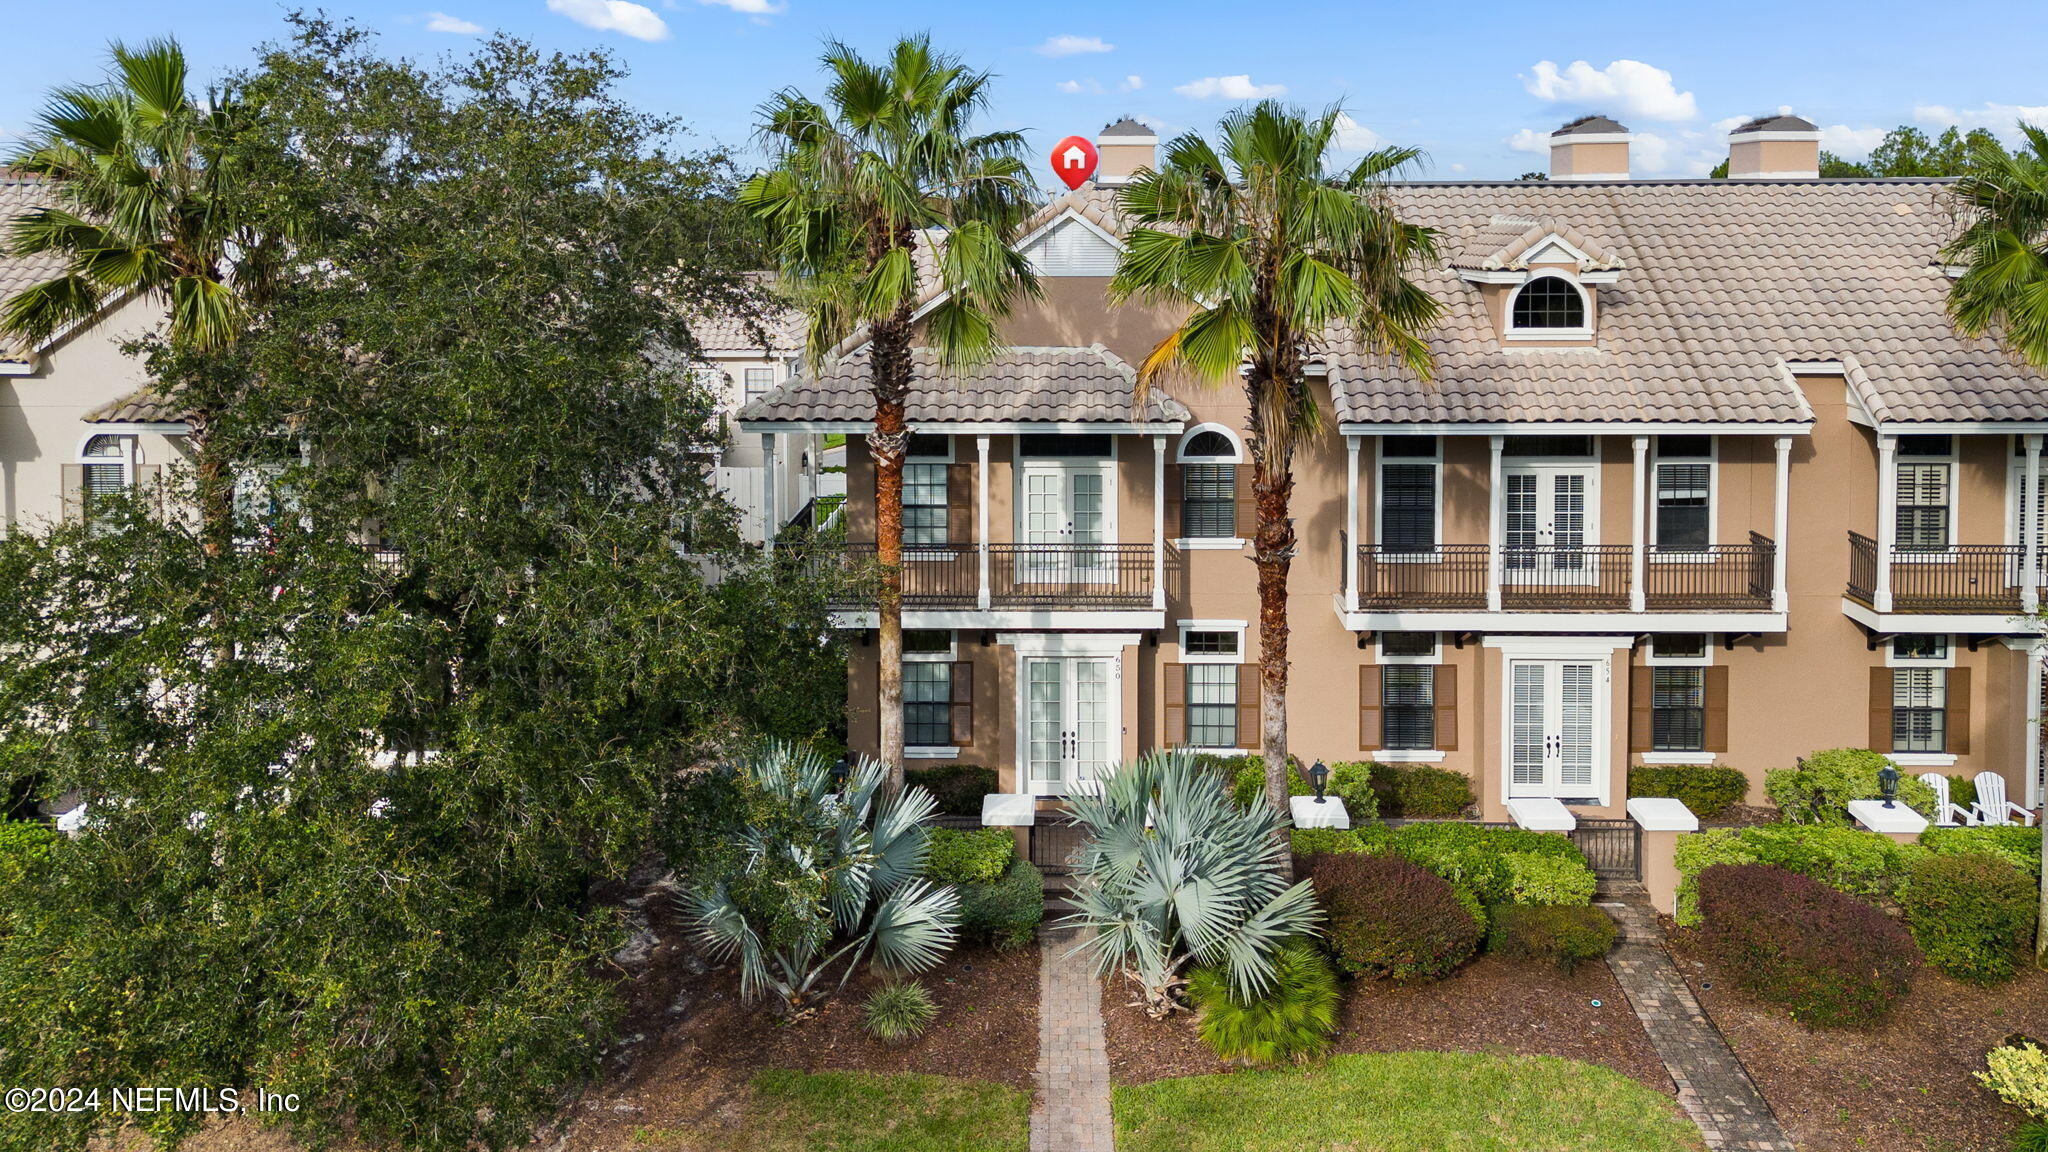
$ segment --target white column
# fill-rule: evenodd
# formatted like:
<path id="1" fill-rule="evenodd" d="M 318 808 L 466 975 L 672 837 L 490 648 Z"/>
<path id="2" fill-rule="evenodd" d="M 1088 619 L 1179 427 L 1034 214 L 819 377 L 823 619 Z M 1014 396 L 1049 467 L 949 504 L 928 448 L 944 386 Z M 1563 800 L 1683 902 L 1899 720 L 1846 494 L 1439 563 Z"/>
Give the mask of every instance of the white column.
<path id="1" fill-rule="evenodd" d="M 1651 537 L 1647 530 L 1649 437 L 1639 435 L 1631 438 L 1633 473 L 1630 576 L 1630 610 L 1642 613 L 1646 608 L 1645 574 L 1647 554 Z"/>
<path id="2" fill-rule="evenodd" d="M 1504 437 L 1500 435 L 1489 436 L 1490 454 L 1489 477 L 1489 537 L 1487 605 L 1489 612 L 1502 611 L 1502 572 L 1504 540 L 1504 472 L 1503 467 Z"/>
<path id="3" fill-rule="evenodd" d="M 1775 438 L 1775 494 L 1773 532 L 1774 544 L 1772 610 L 1781 613 L 1789 611 L 1788 566 L 1789 531 L 1789 465 L 1792 443 L 1792 437 L 1784 436 Z"/>
<path id="4" fill-rule="evenodd" d="M 2042 722 L 2041 707 L 2044 673 L 2044 643 L 2037 641 L 2026 647 L 2022 655 L 2027 664 L 2026 699 L 2022 712 L 2023 740 L 2026 771 L 2026 807 L 2037 808 L 2042 802 L 2041 760 L 2042 756 Z"/>
<path id="5" fill-rule="evenodd" d="M 1165 466 L 1167 442 L 1165 436 L 1154 436 L 1153 441 L 1154 450 L 1153 491 L 1153 605 L 1155 610 L 1163 611 L 1165 606 L 1163 579 L 1164 571 L 1164 505 L 1168 495 L 1165 490 Z"/>
<path id="6" fill-rule="evenodd" d="M 2038 512 L 2040 505 L 2040 466 L 2042 439 L 2041 434 L 2027 434 L 2023 441 L 2026 453 L 2026 467 L 2020 495 L 2020 543 L 2023 550 L 2021 584 L 2022 611 L 2031 614 L 2039 610 L 2039 588 L 2040 582 L 2039 557 L 2041 528 L 2038 522 Z"/>
<path id="7" fill-rule="evenodd" d="M 1877 571 L 1873 598 L 1875 611 L 1888 614 L 1892 609 L 1891 567 L 1896 530 L 1897 463 L 1896 456 L 1896 437 L 1880 433 L 1878 437 L 1879 465 L 1878 521 L 1876 528 Z"/>
<path id="8" fill-rule="evenodd" d="M 982 610 L 987 611 L 992 604 L 990 572 L 989 531 L 989 465 L 990 437 L 983 435 L 976 438 L 977 463 L 977 522 L 976 537 L 978 576 L 977 606 Z"/>
<path id="9" fill-rule="evenodd" d="M 776 435 L 763 433 L 761 439 L 764 463 L 763 486 L 763 508 L 765 538 L 764 549 L 769 552 L 774 551 L 774 543 L 780 523 L 777 513 L 777 470 Z"/>
<path id="10" fill-rule="evenodd" d="M 1347 466 L 1346 553 L 1343 559 L 1347 610 L 1356 613 L 1359 602 L 1358 577 L 1358 556 L 1361 543 L 1359 536 L 1359 482 L 1360 440 L 1358 436 L 1346 436 Z"/>

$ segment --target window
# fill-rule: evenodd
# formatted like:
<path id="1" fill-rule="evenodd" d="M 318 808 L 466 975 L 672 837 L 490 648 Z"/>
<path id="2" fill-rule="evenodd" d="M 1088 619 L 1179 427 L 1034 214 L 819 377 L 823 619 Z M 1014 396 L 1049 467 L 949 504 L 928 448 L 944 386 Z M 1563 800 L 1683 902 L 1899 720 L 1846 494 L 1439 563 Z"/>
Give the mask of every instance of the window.
<path id="1" fill-rule="evenodd" d="M 1422 658 L 1435 659 L 1437 648 L 1437 634 L 1433 632 L 1383 632 L 1378 639 L 1381 658 Z"/>
<path id="2" fill-rule="evenodd" d="M 1237 462 L 1240 456 L 1237 446 L 1228 435 L 1213 427 L 1193 431 L 1182 443 L 1179 452 L 1182 479 L 1180 536 L 1193 539 L 1231 539 L 1237 536 L 1236 511 Z"/>
<path id="3" fill-rule="evenodd" d="M 1435 667 L 1427 665 L 1391 665 L 1382 669 L 1383 747 L 1390 750 L 1432 750 L 1436 744 L 1434 687 Z"/>
<path id="4" fill-rule="evenodd" d="M 1946 714 L 1948 669 L 1939 667 L 1907 667 L 1893 670 L 1892 751 L 1904 753 L 1941 753 L 1947 750 Z"/>
<path id="5" fill-rule="evenodd" d="M 1593 455 L 1592 437 L 1585 435 L 1540 434 L 1536 435 L 1513 435 L 1504 437 L 1503 452 L 1505 456 L 1523 458 L 1584 458 Z"/>
<path id="6" fill-rule="evenodd" d="M 1525 284 L 1514 296 L 1509 331 L 1541 330 L 1585 331 L 1587 325 L 1586 299 L 1576 286 L 1560 276 L 1541 276 Z"/>
<path id="7" fill-rule="evenodd" d="M 1916 662 L 1921 663 L 1944 663 L 1948 661 L 1950 648 L 1948 636 L 1943 634 L 1910 634 L 1893 637 L 1891 653 L 1894 663 Z"/>
<path id="8" fill-rule="evenodd" d="M 1111 435 L 1099 433 L 1065 433 L 1061 434 L 1028 434 L 1019 436 L 1019 455 L 1023 458 L 1105 458 L 1111 455 Z"/>
<path id="9" fill-rule="evenodd" d="M 1950 543 L 1950 520 L 1953 479 L 1952 438 L 1944 435 L 1911 435 L 1898 438 L 1895 526 L 1897 551 L 1918 553 L 1947 551 Z"/>
<path id="10" fill-rule="evenodd" d="M 1188 702 L 1188 741 L 1191 746 L 1206 748 L 1234 748 L 1239 746 L 1237 727 L 1237 691 L 1239 668 L 1234 664 L 1190 664 L 1187 668 Z"/>
<path id="11" fill-rule="evenodd" d="M 945 630 L 908 629 L 903 632 L 903 650 L 906 657 L 927 656 L 951 659 L 954 650 L 952 632 Z"/>
<path id="12" fill-rule="evenodd" d="M 932 547 L 945 545 L 949 539 L 948 508 L 948 465 L 943 463 L 912 462 L 904 465 L 903 510 L 903 544 L 907 547 Z"/>
<path id="13" fill-rule="evenodd" d="M 1380 467 L 1378 533 L 1382 552 L 1389 554 L 1428 554 L 1437 548 L 1438 442 L 1435 437 L 1383 437 L 1380 442 Z"/>
<path id="14" fill-rule="evenodd" d="M 1656 549 L 1666 552 L 1705 552 L 1711 548 L 1712 438 L 1708 436 L 1659 436 L 1655 472 L 1654 538 Z"/>
<path id="15" fill-rule="evenodd" d="M 1652 670 L 1651 747 L 1653 751 L 1672 751 L 1695 752 L 1704 750 L 1705 728 L 1705 667 L 1657 667 Z"/>
<path id="16" fill-rule="evenodd" d="M 84 487 L 84 494 L 88 502 L 93 498 L 120 494 L 129 487 L 133 438 L 113 435 L 97 435 L 90 438 L 82 452 Z"/>
<path id="17" fill-rule="evenodd" d="M 1704 633 L 1661 633 L 1652 635 L 1650 640 L 1649 663 L 1654 664 L 1707 663 L 1709 659 L 1709 637 Z"/>
<path id="18" fill-rule="evenodd" d="M 1186 629 L 1182 636 L 1182 650 L 1185 657 L 1228 657 L 1234 663 L 1239 655 L 1239 632 L 1232 630 L 1206 630 Z"/>
<path id="19" fill-rule="evenodd" d="M 744 401 L 750 402 L 767 394 L 774 386 L 774 370 L 770 368 L 746 368 L 744 372 Z"/>
<path id="20" fill-rule="evenodd" d="M 938 747 L 951 745 L 954 636 L 947 630 L 906 630 L 903 635 L 903 686 L 904 740 L 907 747 Z"/>

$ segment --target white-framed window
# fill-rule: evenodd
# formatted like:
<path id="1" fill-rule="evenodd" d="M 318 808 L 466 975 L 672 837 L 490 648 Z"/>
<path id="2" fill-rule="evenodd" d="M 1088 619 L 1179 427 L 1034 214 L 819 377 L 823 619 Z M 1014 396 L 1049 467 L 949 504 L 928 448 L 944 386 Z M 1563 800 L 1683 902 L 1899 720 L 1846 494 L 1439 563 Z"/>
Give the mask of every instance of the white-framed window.
<path id="1" fill-rule="evenodd" d="M 1948 750 L 1948 668 L 1939 666 L 1894 666 L 1892 674 L 1892 752 L 1906 754 L 1945 754 Z"/>
<path id="2" fill-rule="evenodd" d="M 1903 634 L 1893 637 L 1886 649 L 1886 663 L 1889 668 L 1928 666 L 1953 667 L 1955 663 L 1955 648 L 1951 636 L 1944 634 Z"/>
<path id="3" fill-rule="evenodd" d="M 952 458 L 952 437 L 914 434 L 909 439 L 904 467 L 903 506 L 903 543 L 905 547 L 940 547 L 950 543 L 949 502 L 949 468 Z"/>
<path id="4" fill-rule="evenodd" d="M 1233 433 L 1219 425 L 1205 424 L 1189 430 L 1177 445 L 1176 460 L 1181 472 L 1181 493 L 1180 537 L 1190 540 L 1236 540 L 1238 536 L 1237 513 L 1237 470 L 1244 458 L 1241 445 Z"/>
<path id="5" fill-rule="evenodd" d="M 1657 762 L 1660 754 L 1684 753 L 1712 758 L 1705 750 L 1706 669 L 1712 664 L 1713 635 L 1704 633 L 1652 633 L 1644 655 L 1651 683 L 1650 742 L 1648 762 Z"/>
<path id="6" fill-rule="evenodd" d="M 1650 666 L 1711 666 L 1713 635 L 1704 633 L 1655 633 L 1650 637 L 1645 655 L 1645 663 Z"/>
<path id="7" fill-rule="evenodd" d="M 771 367 L 748 367 L 743 370 L 743 403 L 748 403 L 767 395 L 775 386 L 775 370 Z"/>
<path id="8" fill-rule="evenodd" d="M 1507 303 L 1508 320 L 1506 331 L 1510 336 L 1519 335 L 1531 338 L 1590 337 L 1590 301 L 1582 287 L 1562 273 L 1538 273 L 1516 289 Z"/>
<path id="9" fill-rule="evenodd" d="M 956 653 L 955 636 L 950 630 L 905 630 L 903 644 L 903 705 L 904 741 L 907 748 L 950 747 L 952 730 L 953 663 Z"/>
<path id="10" fill-rule="evenodd" d="M 1435 632 L 1405 632 L 1389 631 L 1379 633 L 1377 637 L 1378 656 L 1380 664 L 1433 664 L 1439 661 L 1439 634 Z"/>
<path id="11" fill-rule="evenodd" d="M 1374 519 L 1376 539 L 1383 556 L 1426 556 L 1435 553 L 1441 540 L 1441 442 L 1438 436 L 1380 436 L 1377 447 L 1377 514 Z"/>
<path id="12" fill-rule="evenodd" d="M 1656 437 L 1652 476 L 1653 530 L 1652 541 L 1657 552 L 1665 554 L 1700 554 L 1712 550 L 1715 507 L 1716 443 L 1712 435 L 1664 435 Z"/>
<path id="13" fill-rule="evenodd" d="M 1179 645 L 1186 678 L 1187 746 L 1199 748 L 1234 749 L 1242 746 L 1245 735 L 1238 731 L 1240 666 L 1243 662 L 1245 622 L 1239 621 L 1196 620 L 1179 622 Z"/>
<path id="14" fill-rule="evenodd" d="M 136 439 L 133 435 L 97 434 L 87 437 L 80 449 L 79 461 L 82 466 L 85 499 L 89 502 L 93 497 L 116 495 L 125 492 L 133 486 L 138 453 Z"/>
<path id="15" fill-rule="evenodd" d="M 1382 748 L 1391 751 L 1429 751 L 1436 747 L 1435 698 L 1436 666 L 1432 663 L 1392 662 L 1381 669 L 1382 713 Z"/>
<path id="16" fill-rule="evenodd" d="M 1906 435 L 1898 437 L 1896 446 L 1895 527 L 1894 551 L 1905 553 L 1946 553 L 1954 540 L 1955 437 L 1948 435 Z"/>

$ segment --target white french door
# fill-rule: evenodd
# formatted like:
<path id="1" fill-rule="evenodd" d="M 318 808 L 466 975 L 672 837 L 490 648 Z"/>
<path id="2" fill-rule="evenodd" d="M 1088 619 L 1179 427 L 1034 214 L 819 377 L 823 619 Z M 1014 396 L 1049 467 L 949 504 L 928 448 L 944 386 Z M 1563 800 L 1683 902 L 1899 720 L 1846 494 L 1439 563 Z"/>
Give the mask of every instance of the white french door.
<path id="1" fill-rule="evenodd" d="M 1593 466 L 1544 466 L 1510 466 L 1503 471 L 1503 573 L 1507 583 L 1555 584 L 1592 581 L 1596 575 L 1596 561 L 1584 549 L 1598 543 L 1596 476 Z"/>
<path id="2" fill-rule="evenodd" d="M 1099 547 L 1111 541 L 1114 531 L 1112 471 L 1098 463 L 1028 462 L 1022 466 L 1019 539 L 1029 547 L 1019 559 L 1017 579 L 1020 583 L 1101 583 L 1110 581 L 1113 571 L 1106 549 Z"/>
<path id="3" fill-rule="evenodd" d="M 1121 730 L 1116 658 L 1110 657 L 1025 657 L 1022 677 L 1025 777 L 1031 793 L 1057 795 L 1083 788 L 1102 776 L 1116 759 Z"/>
<path id="4" fill-rule="evenodd" d="M 1600 795 L 1607 750 L 1607 662 L 1599 659 L 1512 659 L 1508 660 L 1506 733 L 1507 797 L 1583 798 Z"/>

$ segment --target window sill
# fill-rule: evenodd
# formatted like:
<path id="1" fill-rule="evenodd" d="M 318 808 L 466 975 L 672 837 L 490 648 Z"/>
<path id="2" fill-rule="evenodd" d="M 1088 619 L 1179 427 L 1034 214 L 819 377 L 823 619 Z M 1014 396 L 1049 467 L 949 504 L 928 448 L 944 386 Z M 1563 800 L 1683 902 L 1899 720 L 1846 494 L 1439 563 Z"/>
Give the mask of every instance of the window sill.
<path id="1" fill-rule="evenodd" d="M 1257 749 L 1251 749 L 1232 747 L 1215 747 L 1183 746 L 1176 749 L 1192 753 L 1225 756 L 1243 756 L 1257 753 Z"/>
<path id="2" fill-rule="evenodd" d="M 1185 551 L 1200 550 L 1240 550 L 1249 542 L 1242 538 L 1175 538 L 1170 543 L 1177 549 Z"/>
<path id="3" fill-rule="evenodd" d="M 1637 753 L 1641 764 L 1656 766 L 1680 766 L 1709 765 L 1715 762 L 1716 754 L 1711 752 L 1669 751 Z"/>
<path id="4" fill-rule="evenodd" d="M 1955 754 L 1939 753 L 1889 753 L 1888 758 L 1900 768 L 1919 767 L 1933 768 L 1954 766 L 1958 758 Z"/>
<path id="5" fill-rule="evenodd" d="M 1440 763 L 1446 758 L 1447 752 L 1440 750 L 1376 750 L 1372 755 L 1375 762 L 1388 763 Z"/>
<path id="6" fill-rule="evenodd" d="M 957 757 L 960 753 L 959 747 L 920 746 L 905 748 L 904 755 L 906 759 L 947 759 Z"/>

